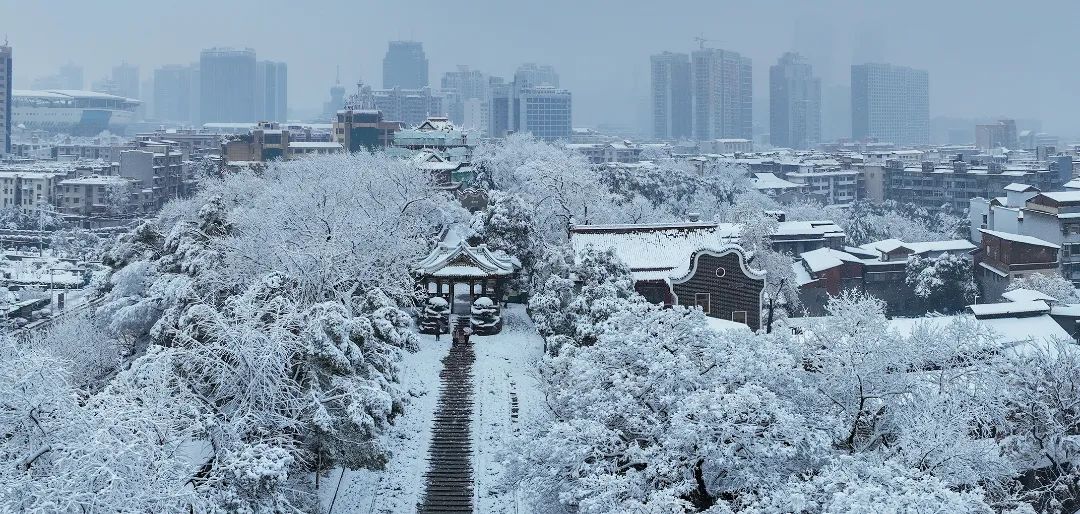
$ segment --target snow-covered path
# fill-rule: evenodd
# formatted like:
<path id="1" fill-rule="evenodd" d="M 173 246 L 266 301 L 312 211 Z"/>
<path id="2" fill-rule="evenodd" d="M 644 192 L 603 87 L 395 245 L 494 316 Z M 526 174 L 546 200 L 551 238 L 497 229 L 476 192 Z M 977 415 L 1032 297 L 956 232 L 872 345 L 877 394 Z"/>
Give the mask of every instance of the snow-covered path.
<path id="1" fill-rule="evenodd" d="M 431 428 L 439 392 L 441 362 L 450 349 L 450 338 L 444 335 L 438 343 L 432 335 L 421 335 L 421 348 L 419 352 L 406 355 L 400 365 L 402 388 L 409 393 L 409 402 L 405 407 L 405 414 L 396 421 L 385 442 L 393 453 L 384 471 L 363 470 L 345 471 L 335 470 L 321 480 L 320 495 L 323 513 L 366 513 L 393 514 L 414 512 L 423 492 L 426 457 L 431 435 Z"/>
<path id="2" fill-rule="evenodd" d="M 472 424 L 475 513 L 528 513 L 517 491 L 503 489 L 499 487 L 506 451 L 512 451 L 514 437 L 537 420 L 549 416 L 537 372 L 543 353 L 543 341 L 521 305 L 512 305 L 504 311 L 505 327 L 499 335 L 472 337 L 476 359 L 473 365 L 474 402 Z M 403 388 L 410 392 L 411 400 L 403 417 L 397 421 L 387 442 L 394 454 L 384 471 L 334 471 L 324 478 L 321 494 L 323 513 L 414 513 L 423 495 L 428 454 L 439 391 L 441 362 L 450 349 L 450 339 L 445 335 L 438 344 L 431 335 L 422 335 L 422 349 L 417 354 L 407 354 L 401 365 Z M 339 476 L 343 476 L 335 501 L 334 497 Z"/>
<path id="3" fill-rule="evenodd" d="M 476 481 L 475 488 L 477 513 L 526 513 L 517 491 L 500 489 L 499 484 L 506 452 L 512 450 L 513 438 L 523 429 L 548 414 L 537 371 L 543 354 L 543 340 L 537 333 L 522 305 L 512 305 L 504 311 L 505 326 L 500 334 L 487 337 L 474 337 L 476 357 L 474 368 L 475 397 L 473 427 Z"/>

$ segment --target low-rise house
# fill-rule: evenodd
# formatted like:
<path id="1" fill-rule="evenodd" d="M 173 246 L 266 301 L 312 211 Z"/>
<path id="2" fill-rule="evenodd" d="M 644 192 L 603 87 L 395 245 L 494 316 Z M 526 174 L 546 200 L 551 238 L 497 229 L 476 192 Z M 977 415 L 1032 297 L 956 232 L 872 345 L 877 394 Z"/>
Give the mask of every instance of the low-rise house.
<path id="1" fill-rule="evenodd" d="M 1007 289 L 1010 282 L 1034 273 L 1057 274 L 1060 264 L 1058 258 L 1060 245 L 1034 237 L 985 229 L 981 229 L 981 247 L 975 256 L 978 267 L 976 278 L 982 288 L 985 296 L 992 299 L 997 298 Z"/>
<path id="2" fill-rule="evenodd" d="M 935 258 L 948 254 L 961 256 L 973 261 L 972 254 L 977 248 L 967 240 L 958 240 L 909 243 L 896 239 L 888 239 L 855 247 L 831 248 L 825 247 L 801 253 L 800 258 L 793 266 L 803 308 L 810 315 L 822 315 L 830 297 L 838 295 L 845 291 L 858 291 L 870 294 L 886 302 L 886 312 L 890 315 L 918 315 L 926 312 L 926 308 L 916 295 L 912 287 L 906 283 L 908 262 L 914 257 Z"/>
<path id="3" fill-rule="evenodd" d="M 610 249 L 630 268 L 636 290 L 651 302 L 666 305 L 698 306 L 709 317 L 743 323 L 755 329 L 761 326 L 761 304 L 765 281 L 765 272 L 754 269 L 749 262 L 751 257 L 736 243 L 739 227 L 732 224 L 690 222 L 673 224 L 597 225 L 573 226 L 570 231 L 570 241 L 576 256 L 590 247 L 603 251 Z"/>

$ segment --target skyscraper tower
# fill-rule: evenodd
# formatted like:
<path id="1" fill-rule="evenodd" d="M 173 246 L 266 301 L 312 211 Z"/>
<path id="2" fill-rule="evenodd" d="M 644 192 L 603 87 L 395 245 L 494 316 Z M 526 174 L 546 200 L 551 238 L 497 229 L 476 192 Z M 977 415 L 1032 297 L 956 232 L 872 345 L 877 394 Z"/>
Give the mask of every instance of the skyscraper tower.
<path id="1" fill-rule="evenodd" d="M 872 138 L 904 146 L 929 144 L 929 101 L 928 72 L 921 70 L 888 64 L 868 63 L 851 66 L 852 137 L 859 140 Z"/>
<path id="2" fill-rule="evenodd" d="M 138 99 L 141 97 L 140 88 L 140 78 L 138 66 L 132 65 L 125 62 L 113 68 L 112 71 L 111 79 L 116 88 L 117 94 L 129 98 Z"/>
<path id="3" fill-rule="evenodd" d="M 429 85 L 429 76 L 428 61 L 424 52 L 421 42 L 409 41 L 391 41 L 383 61 L 383 89 L 390 89 L 397 87 L 404 89 L 421 89 Z"/>
<path id="4" fill-rule="evenodd" d="M 721 138 L 731 138 L 752 139 L 752 61 L 738 53 L 719 49 L 703 48 L 692 52 L 693 116 L 693 133 L 696 140 L 707 140 Z"/>
<path id="5" fill-rule="evenodd" d="M 6 154 L 11 153 L 11 126 L 12 104 L 12 50 L 5 39 L 3 45 L 0 45 L 0 154 Z"/>
<path id="6" fill-rule="evenodd" d="M 820 81 L 813 73 L 812 67 L 807 60 L 797 53 L 789 52 L 781 56 L 777 63 L 770 68 L 770 141 L 773 146 L 800 149 L 806 149 L 821 141 L 821 90 Z"/>
<path id="7" fill-rule="evenodd" d="M 217 122 L 257 122 L 256 99 L 256 55 L 253 49 L 214 48 L 201 51 L 200 60 L 200 123 Z"/>
<path id="8" fill-rule="evenodd" d="M 256 116 L 259 121 L 272 121 L 283 122 L 287 121 L 287 66 L 285 62 L 265 61 L 258 61 L 256 65 Z"/>
<path id="9" fill-rule="evenodd" d="M 651 96 L 652 104 L 653 136 L 660 139 L 678 139 L 692 137 L 692 104 L 690 59 L 687 54 L 664 52 L 651 57 Z"/>

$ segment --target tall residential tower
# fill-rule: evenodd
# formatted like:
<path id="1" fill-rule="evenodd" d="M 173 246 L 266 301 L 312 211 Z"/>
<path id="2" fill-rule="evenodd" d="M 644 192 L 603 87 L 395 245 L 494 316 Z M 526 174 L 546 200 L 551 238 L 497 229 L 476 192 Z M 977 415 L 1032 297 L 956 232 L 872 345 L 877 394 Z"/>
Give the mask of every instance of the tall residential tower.
<path id="1" fill-rule="evenodd" d="M 0 154 L 7 154 L 11 152 L 12 79 L 12 48 L 6 45 L 0 45 Z"/>
<path id="2" fill-rule="evenodd" d="M 752 140 L 752 63 L 750 59 L 730 51 L 703 48 L 692 53 L 693 113 L 693 131 L 695 139 L 700 140 L 740 138 Z"/>
<path id="3" fill-rule="evenodd" d="M 770 141 L 773 146 L 800 149 L 810 148 L 821 140 L 821 91 L 820 80 L 814 76 L 812 67 L 806 59 L 796 53 L 788 52 L 783 55 L 776 64 L 770 68 Z"/>
<path id="4" fill-rule="evenodd" d="M 256 55 L 253 49 L 214 48 L 202 51 L 200 61 L 200 123 L 217 122 L 257 122 L 256 97 Z"/>
<path id="5" fill-rule="evenodd" d="M 902 146 L 924 145 L 929 143 L 929 101 L 928 72 L 921 70 L 888 64 L 869 63 L 851 66 L 852 136 L 856 139 L 863 140 L 872 138 Z"/>
<path id="6" fill-rule="evenodd" d="M 680 53 L 664 52 L 651 56 L 651 67 L 653 136 L 660 139 L 676 139 L 692 137 L 692 103 L 690 60 L 688 54 Z"/>
<path id="7" fill-rule="evenodd" d="M 391 89 L 397 87 L 404 89 L 421 89 L 429 85 L 429 71 L 428 62 L 421 42 L 409 41 L 391 41 L 383 61 L 383 89 Z"/>

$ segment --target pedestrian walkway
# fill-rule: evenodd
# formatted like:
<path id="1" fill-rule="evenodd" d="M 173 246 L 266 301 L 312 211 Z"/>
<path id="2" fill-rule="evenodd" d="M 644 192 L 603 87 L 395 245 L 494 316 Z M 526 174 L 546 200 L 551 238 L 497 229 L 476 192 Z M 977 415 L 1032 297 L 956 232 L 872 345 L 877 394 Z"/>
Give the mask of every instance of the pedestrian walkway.
<path id="1" fill-rule="evenodd" d="M 472 371 L 475 355 L 472 343 L 461 340 L 455 340 L 443 362 L 443 368 L 440 373 L 441 389 L 432 429 L 432 436 L 428 454 L 428 466 L 425 476 L 425 489 L 423 497 L 417 508 L 420 513 L 450 513 L 473 512 L 474 481 L 474 468 L 472 460 L 472 439 L 470 427 L 473 410 L 473 384 Z M 457 325 L 468 322 L 468 317 L 458 318 Z"/>

